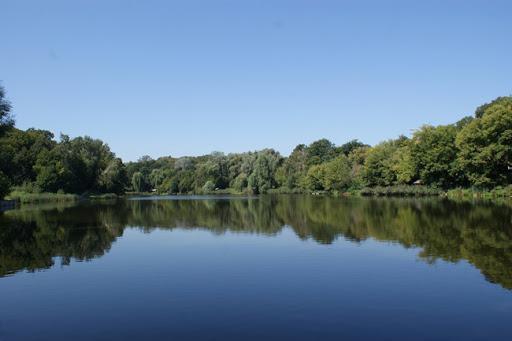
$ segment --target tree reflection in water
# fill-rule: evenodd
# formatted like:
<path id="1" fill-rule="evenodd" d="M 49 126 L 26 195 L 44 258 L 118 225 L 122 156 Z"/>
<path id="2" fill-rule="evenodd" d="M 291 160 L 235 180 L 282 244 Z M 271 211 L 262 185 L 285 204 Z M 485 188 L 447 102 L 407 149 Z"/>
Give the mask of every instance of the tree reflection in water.
<path id="1" fill-rule="evenodd" d="M 10 211 L 0 214 L 0 277 L 24 270 L 33 271 L 51 267 L 57 257 L 63 265 L 69 264 L 71 259 L 88 260 L 103 256 L 126 228 L 137 227 L 148 233 L 155 229 L 205 229 L 219 235 L 227 231 L 262 234 L 272 236 L 288 225 L 300 239 L 312 239 L 322 244 L 330 244 L 340 237 L 357 243 L 371 237 L 376 240 L 398 242 L 405 248 L 417 247 L 421 249 L 418 257 L 430 263 L 438 259 L 454 262 L 466 260 L 480 270 L 487 280 L 512 290 L 512 208 L 506 204 L 458 202 L 436 199 L 373 199 L 353 198 L 345 199 L 325 197 L 279 195 L 250 198 L 215 198 L 192 200 L 126 200 L 98 203 L 84 203 L 73 206 L 56 206 Z"/>

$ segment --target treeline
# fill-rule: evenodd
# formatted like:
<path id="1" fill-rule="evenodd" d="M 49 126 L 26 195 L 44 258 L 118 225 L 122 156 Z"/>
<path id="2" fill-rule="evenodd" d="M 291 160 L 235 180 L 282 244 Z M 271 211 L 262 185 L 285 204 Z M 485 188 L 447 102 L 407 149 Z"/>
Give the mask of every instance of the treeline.
<path id="1" fill-rule="evenodd" d="M 176 158 L 167 157 L 154 160 L 145 156 L 137 162 L 127 164 L 127 171 L 133 190 L 139 192 L 154 190 L 160 193 L 205 193 L 228 189 L 237 192 L 255 193 L 278 192 L 313 192 L 318 191 L 341 192 L 365 189 L 363 193 L 378 193 L 375 188 L 397 187 L 388 193 L 416 193 L 418 187 L 407 189 L 407 185 L 422 185 L 428 187 L 422 192 L 438 194 L 432 188 L 440 190 L 459 188 L 491 189 L 512 184 L 512 97 L 501 97 L 476 109 L 474 116 L 464 118 L 454 124 L 435 126 L 425 125 L 414 132 L 411 137 L 401 136 L 397 139 L 385 141 L 373 147 L 356 140 L 337 146 L 324 138 L 309 145 L 299 144 L 288 157 L 283 157 L 277 152 L 271 149 L 254 152 L 227 155 L 217 152 L 205 156 Z"/>
<path id="2" fill-rule="evenodd" d="M 82 194 L 87 193 L 124 193 L 128 180 L 125 165 L 121 162 L 103 141 L 87 137 L 79 137 L 72 139 L 65 135 L 61 135 L 57 143 L 52 133 L 44 130 L 30 129 L 24 131 L 15 128 L 10 104 L 5 98 L 4 90 L 0 86 L 0 199 L 8 194 L 14 187 L 26 192 L 34 193 L 45 192 L 58 192 Z"/>
<path id="3" fill-rule="evenodd" d="M 5 98 L 4 90 L 0 87 L 0 198 L 9 193 L 13 188 L 27 192 L 59 192 L 80 194 L 87 193 L 157 192 L 163 194 L 228 192 L 232 193 L 303 192 L 336 192 L 359 191 L 366 193 L 379 193 L 379 188 L 401 186 L 395 191 L 383 191 L 387 193 L 406 193 L 408 185 L 422 185 L 429 189 L 426 193 L 438 193 L 431 188 L 442 190 L 457 188 L 489 189 L 509 186 L 512 182 L 512 97 L 500 97 L 477 108 L 473 116 L 467 117 L 453 124 L 437 126 L 425 125 L 414 132 L 411 137 L 401 136 L 372 147 L 354 139 L 338 147 L 327 139 L 297 146 L 288 158 L 273 149 L 227 155 L 218 152 L 196 157 L 164 157 L 154 160 L 147 156 L 125 164 L 102 141 L 86 137 L 70 138 L 63 134 L 57 143 L 52 133 L 43 130 L 29 129 L 25 131 L 14 128 L 14 121 L 10 113 L 11 106 Z"/>

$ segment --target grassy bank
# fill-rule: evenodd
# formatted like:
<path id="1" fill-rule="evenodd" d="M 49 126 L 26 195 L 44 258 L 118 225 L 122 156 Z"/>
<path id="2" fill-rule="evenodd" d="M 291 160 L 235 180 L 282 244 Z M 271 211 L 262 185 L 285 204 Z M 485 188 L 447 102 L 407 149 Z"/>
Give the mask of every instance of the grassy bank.
<path id="1" fill-rule="evenodd" d="M 54 193 L 31 193 L 13 191 L 6 199 L 18 201 L 22 204 L 40 203 L 51 202 L 67 202 L 78 201 L 80 200 L 80 196 L 74 194 Z"/>
<path id="2" fill-rule="evenodd" d="M 394 186 L 384 187 L 376 186 L 378 187 L 365 188 L 359 191 L 360 196 L 400 196 L 404 197 L 423 196 L 439 196 L 444 194 L 444 192 L 438 189 L 424 186 Z"/>
<path id="3" fill-rule="evenodd" d="M 487 199 L 508 198 L 512 198 L 512 185 L 505 187 L 497 187 L 491 190 L 471 189 L 452 189 L 447 191 L 426 186 L 399 186 L 379 187 L 365 188 L 354 193 L 363 196 L 376 196 L 383 197 L 388 196 L 393 197 L 400 197 L 443 196 L 454 199 Z"/>
<path id="4" fill-rule="evenodd" d="M 117 199 L 118 195 L 110 193 L 106 194 L 91 194 L 83 195 L 60 193 L 33 193 L 14 190 L 6 199 L 15 201 L 22 204 L 54 203 L 75 202 L 86 199 L 93 200 L 110 200 Z"/>
<path id="5" fill-rule="evenodd" d="M 384 197 L 416 197 L 441 196 L 456 199 L 487 199 L 512 198 L 512 185 L 505 187 L 500 187 L 490 190 L 464 189 L 454 189 L 446 191 L 426 186 L 391 186 L 385 187 L 381 186 L 365 188 L 358 190 L 353 190 L 346 192 L 329 192 L 325 191 L 307 192 L 283 188 L 271 189 L 267 194 L 299 194 L 322 195 L 345 196 Z M 57 202 L 75 202 L 81 200 L 114 200 L 120 197 L 115 194 L 92 194 L 82 195 L 59 193 L 32 193 L 15 190 L 5 199 L 17 201 L 22 204 L 32 204 Z M 223 195 L 243 195 L 248 193 L 239 192 L 231 188 L 217 190 L 213 192 L 189 193 L 192 194 Z M 128 192 L 125 196 L 150 196 L 169 195 L 160 193 L 142 193 Z"/>
<path id="6" fill-rule="evenodd" d="M 104 194 L 92 194 L 84 197 L 91 200 L 114 200 L 119 198 L 120 196 L 116 194 L 112 193 L 108 193 Z"/>
<path id="7" fill-rule="evenodd" d="M 446 193 L 449 198 L 460 199 L 485 199 L 508 198 L 512 198 L 512 185 L 505 187 L 497 187 L 491 190 L 466 189 L 456 189 L 450 190 Z"/>

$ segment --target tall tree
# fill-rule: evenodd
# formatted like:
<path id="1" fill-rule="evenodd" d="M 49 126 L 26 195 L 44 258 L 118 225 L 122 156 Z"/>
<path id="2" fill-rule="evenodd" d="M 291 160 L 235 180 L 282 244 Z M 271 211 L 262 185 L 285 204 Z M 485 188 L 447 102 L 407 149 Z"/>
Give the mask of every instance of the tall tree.
<path id="1" fill-rule="evenodd" d="M 0 137 L 2 137 L 9 129 L 13 127 L 14 121 L 11 115 L 11 106 L 5 97 L 5 92 L 4 88 L 0 85 Z M 10 181 L 6 174 L 3 173 L 2 169 L 0 169 L 0 199 L 4 199 L 4 196 L 8 194 L 10 186 Z"/>
<path id="2" fill-rule="evenodd" d="M 401 141 L 395 140 L 389 140 L 379 144 L 369 150 L 366 156 L 363 174 L 363 178 L 367 186 L 390 186 L 395 184 L 397 180 L 397 176 L 393 160 L 393 155 L 400 146 Z"/>
<path id="3" fill-rule="evenodd" d="M 125 166 L 120 158 L 113 158 L 108 164 L 106 168 L 102 170 L 98 180 L 98 187 L 101 192 L 106 193 L 111 193 L 120 194 L 124 193 L 128 180 Z"/>
<path id="4" fill-rule="evenodd" d="M 456 144 L 460 151 L 458 157 L 461 166 L 473 186 L 484 188 L 489 188 L 500 185 L 507 185 L 512 183 L 512 97 L 501 97 L 477 111 L 477 118 L 472 121 L 461 130 L 456 139 Z"/>
<path id="5" fill-rule="evenodd" d="M 281 155 L 272 149 L 267 149 L 259 152 L 253 170 L 248 179 L 248 187 L 255 193 L 265 193 L 269 190 L 276 187 L 275 174 L 282 161 Z"/>
<path id="6" fill-rule="evenodd" d="M 0 137 L 4 135 L 6 131 L 13 127 L 14 125 L 14 118 L 12 117 L 11 110 L 11 106 L 10 102 L 6 99 L 5 94 L 5 90 L 0 84 Z"/>
<path id="7" fill-rule="evenodd" d="M 65 135 L 61 135 L 61 141 L 52 150 L 42 152 L 34 167 L 37 173 L 37 184 L 44 191 L 54 192 L 61 190 L 67 193 L 76 193 L 80 194 L 91 191 L 94 192 L 101 191 L 106 181 L 102 184 L 100 180 L 102 175 L 109 166 L 116 168 L 112 164 L 116 156 L 110 151 L 109 147 L 100 140 L 93 139 L 89 137 L 80 137 L 72 139 Z M 122 172 L 115 172 L 122 177 Z M 107 174 L 112 175 L 111 170 Z"/>
<path id="8" fill-rule="evenodd" d="M 0 168 L 11 181 L 13 185 L 20 185 L 25 182 L 32 182 L 36 180 L 36 173 L 34 166 L 38 158 L 44 151 L 48 151 L 54 148 L 56 143 L 53 139 L 53 133 L 43 130 L 29 129 L 25 131 L 14 128 L 8 131 L 3 138 L 0 138 Z"/>
<path id="9" fill-rule="evenodd" d="M 329 161 L 336 156 L 335 145 L 330 141 L 326 139 L 321 139 L 314 142 L 309 145 L 306 150 L 306 157 L 308 166 L 320 164 L 324 162 Z"/>
<path id="10" fill-rule="evenodd" d="M 433 126 L 425 125 L 415 132 L 409 145 L 409 149 L 414 167 L 419 177 L 424 184 L 445 188 L 454 187 L 459 184 L 462 179 L 458 179 L 463 175 L 458 174 L 457 163 L 457 149 L 455 145 L 456 136 L 458 131 L 456 125 Z"/>
<path id="11" fill-rule="evenodd" d="M 342 191 L 347 189 L 350 187 L 352 179 L 351 172 L 351 166 L 349 161 L 347 157 L 343 154 L 328 162 L 324 166 L 324 172 L 322 182 L 325 190 L 334 191 Z"/>

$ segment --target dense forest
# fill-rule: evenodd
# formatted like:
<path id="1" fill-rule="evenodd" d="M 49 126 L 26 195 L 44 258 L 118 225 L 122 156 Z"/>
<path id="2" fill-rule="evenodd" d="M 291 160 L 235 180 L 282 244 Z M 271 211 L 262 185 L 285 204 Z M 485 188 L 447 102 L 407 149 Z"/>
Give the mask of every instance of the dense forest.
<path id="1" fill-rule="evenodd" d="M 453 124 L 435 126 L 425 125 L 414 131 L 411 137 L 403 136 L 371 146 L 356 140 L 337 146 L 325 138 L 307 145 L 299 144 L 287 158 L 271 148 L 253 152 L 226 154 L 217 151 L 205 156 L 175 158 L 170 156 L 153 159 L 145 155 L 136 162 L 123 163 L 104 142 L 86 136 L 73 138 L 62 134 L 57 141 L 51 132 L 37 129 L 19 130 L 15 126 L 10 103 L 6 98 L 4 89 L 0 87 L 0 197 L 6 196 L 13 190 L 30 193 L 56 192 L 80 194 L 139 192 L 155 192 L 163 194 L 208 193 L 220 192 L 257 194 L 272 192 L 290 193 L 303 192 L 355 192 L 372 193 L 372 188 L 389 188 L 398 186 L 444 190 L 456 188 L 471 188 L 481 190 L 506 187 L 512 185 L 512 96 L 500 97 L 477 108 L 474 115 L 465 117 Z"/>

